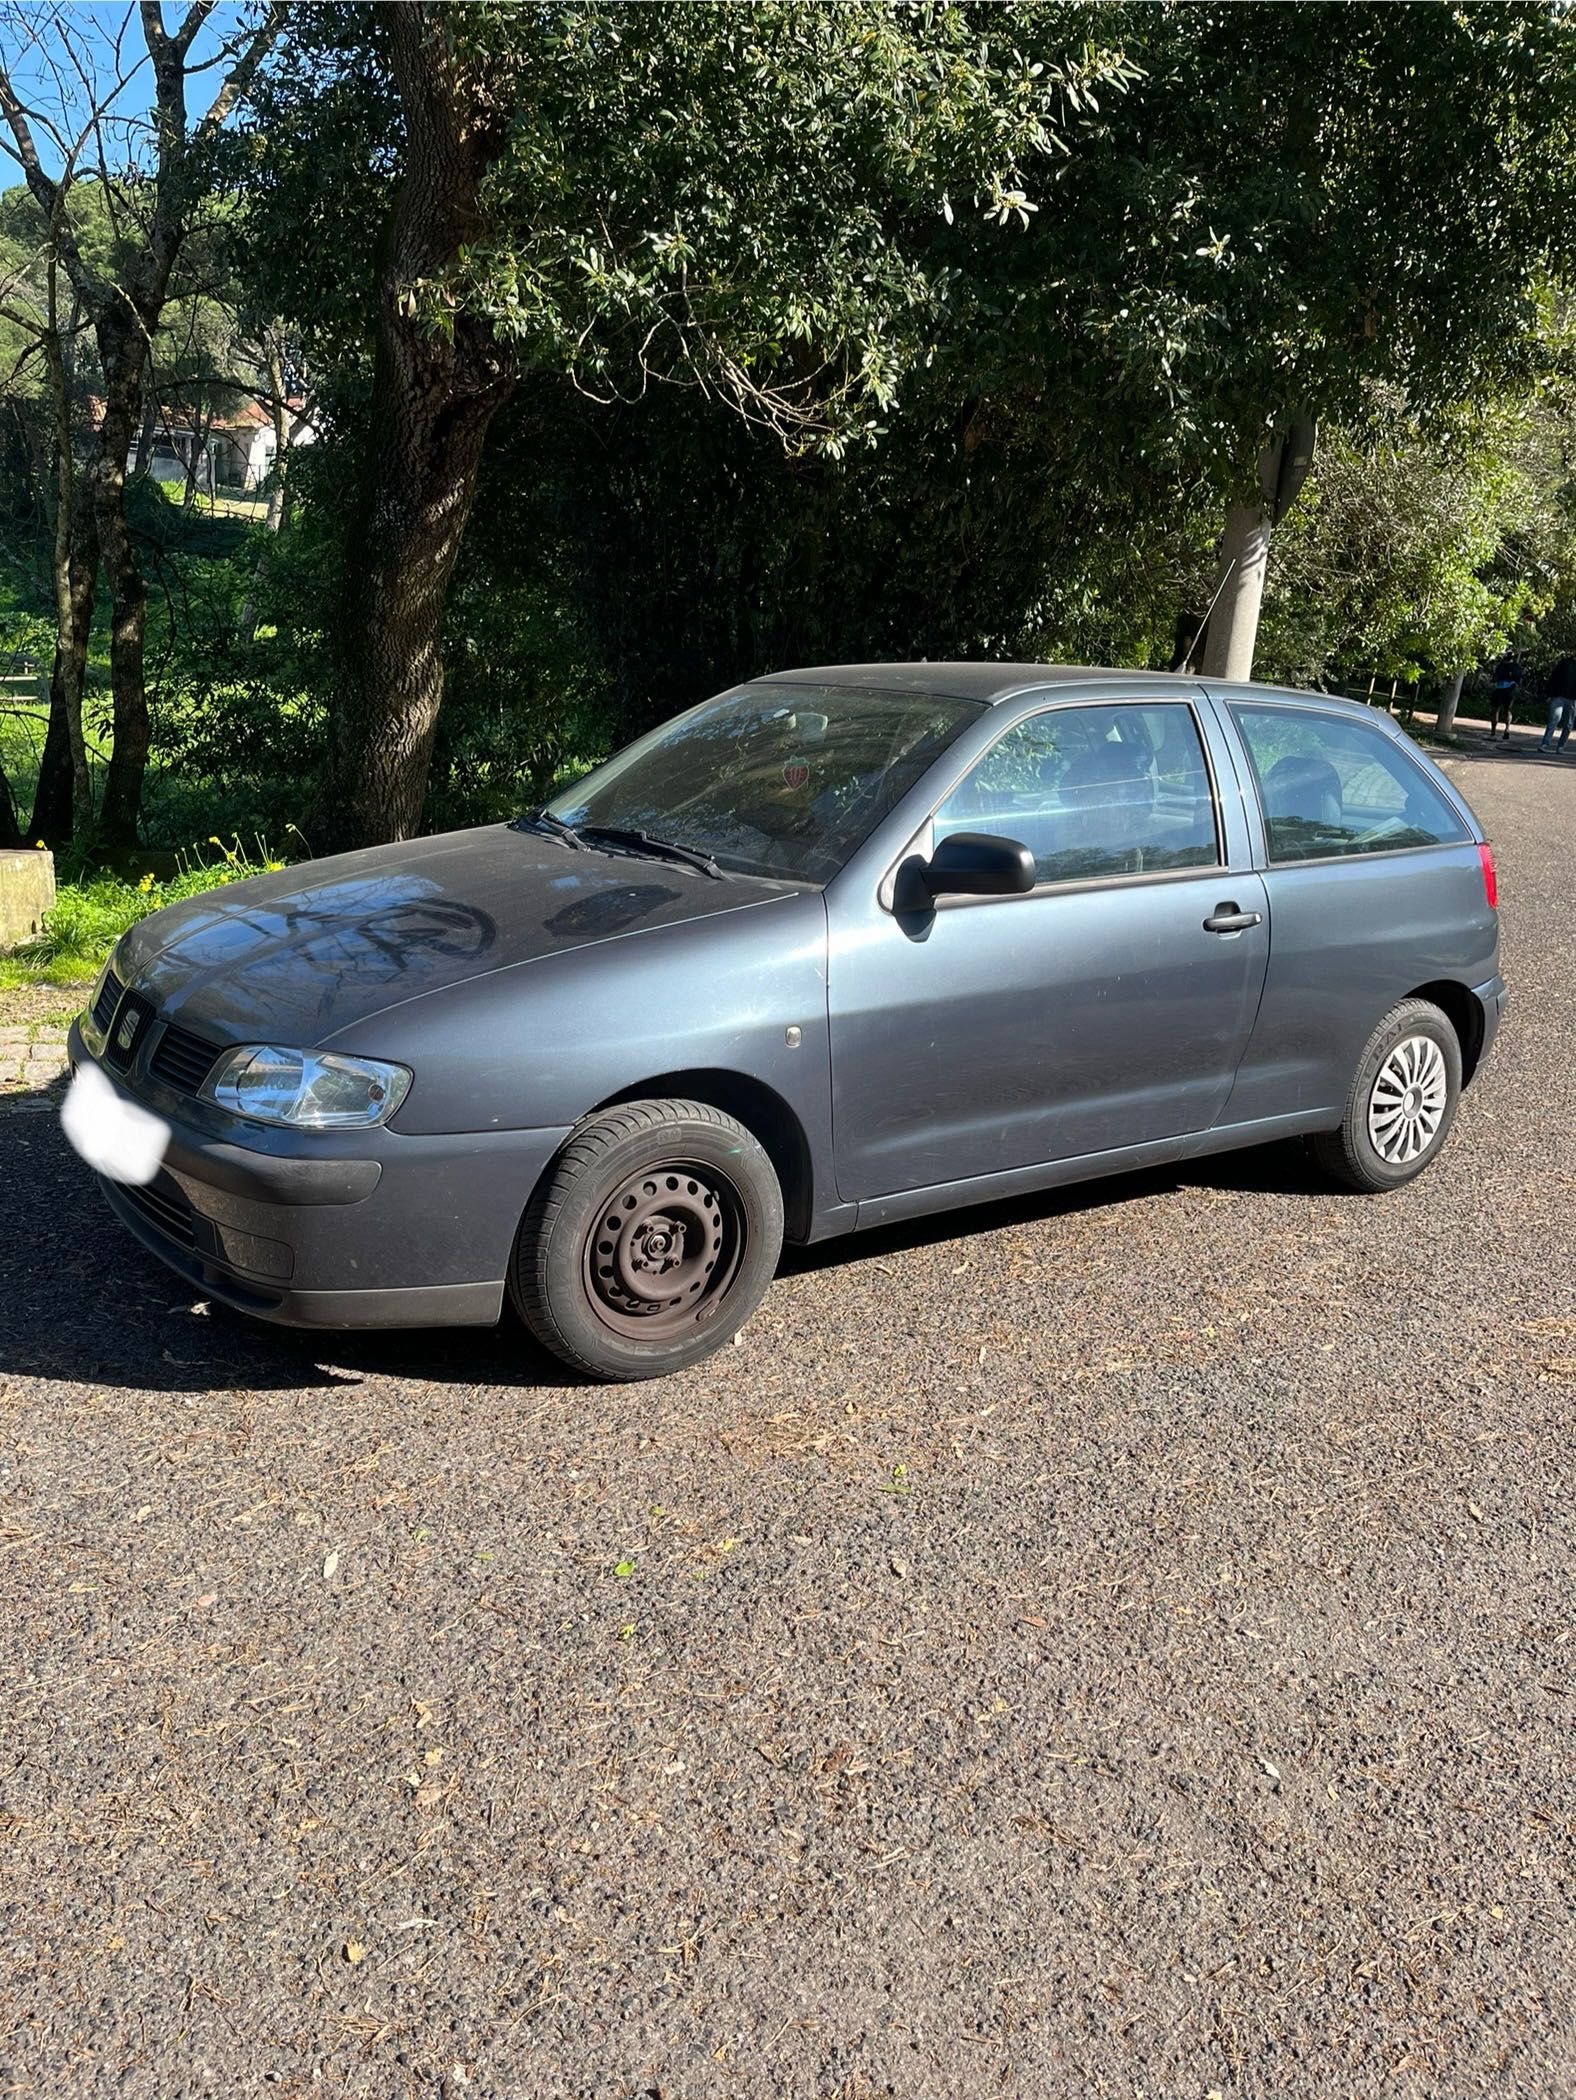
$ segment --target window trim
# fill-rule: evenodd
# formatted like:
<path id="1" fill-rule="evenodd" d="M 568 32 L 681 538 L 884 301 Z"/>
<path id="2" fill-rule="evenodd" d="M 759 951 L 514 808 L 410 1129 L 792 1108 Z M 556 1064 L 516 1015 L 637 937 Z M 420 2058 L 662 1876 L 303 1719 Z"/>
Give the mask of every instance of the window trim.
<path id="1" fill-rule="evenodd" d="M 1218 880 L 1230 874 L 1223 864 L 1215 865 L 1066 879 L 1037 883 L 1031 891 L 1006 896 L 974 895 L 944 895 L 932 899 L 932 909 L 937 912 L 988 905 L 1020 904 L 1038 898 L 1072 892 L 1098 893 L 1213 878 Z"/>
<path id="2" fill-rule="evenodd" d="M 1180 706 L 1190 713 L 1204 760 L 1215 840 L 1216 861 L 1206 866 L 1039 880 L 1030 891 L 1004 896 L 960 896 L 934 898 L 933 909 L 1017 904 L 1051 893 L 1104 890 L 1225 875 L 1230 872 L 1224 812 L 1214 755 L 1197 695 L 1135 693 L 1111 698 L 1074 695 L 1019 712 L 939 793 L 884 873 L 876 891 L 881 909 L 893 914 L 895 881 L 899 869 L 920 850 L 919 842 L 930 834 L 938 810 L 967 778 L 988 759 L 1006 737 L 1041 716 L 1076 708 L 1081 710 Z M 927 840 L 933 853 L 933 836 Z"/>
<path id="3" fill-rule="evenodd" d="M 1376 861 L 1411 854 L 1453 850 L 1479 842 L 1473 821 L 1448 781 L 1439 783 L 1408 744 L 1371 721 L 1326 707 L 1258 695 L 1246 700 L 1221 696 L 1220 703 L 1246 759 L 1263 849 L 1264 872 Z M 1263 782 L 1251 743 L 1239 717 L 1242 711 L 1272 712 L 1350 726 L 1362 734 L 1365 730 L 1398 754 L 1403 765 L 1411 769 L 1457 818 L 1462 834 L 1455 839 L 1439 839 L 1419 844 L 1342 851 L 1298 857 L 1278 857 L 1273 850 Z"/>
<path id="4" fill-rule="evenodd" d="M 1454 840 L 1442 840 L 1418 845 L 1314 856 L 1299 859 L 1277 860 L 1269 858 L 1266 839 L 1266 865 L 1259 873 L 1277 872 L 1305 867 L 1313 868 L 1374 862 L 1416 854 L 1475 849 L 1479 842 L 1472 836 Z"/>

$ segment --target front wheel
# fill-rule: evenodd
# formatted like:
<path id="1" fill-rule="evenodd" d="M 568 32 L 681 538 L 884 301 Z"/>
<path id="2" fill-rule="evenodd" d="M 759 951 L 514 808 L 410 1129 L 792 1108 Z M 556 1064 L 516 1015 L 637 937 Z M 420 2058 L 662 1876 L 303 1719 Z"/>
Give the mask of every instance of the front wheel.
<path id="1" fill-rule="evenodd" d="M 649 1099 L 616 1107 L 574 1132 L 543 1181 L 522 1220 L 510 1272 L 511 1299 L 532 1332 L 561 1361 L 600 1380 L 631 1381 L 665 1375 L 696 1362 L 728 1340 L 757 1307 L 775 1271 L 783 1234 L 782 1192 L 768 1155 L 744 1125 L 707 1103 Z"/>
<path id="2" fill-rule="evenodd" d="M 1454 1120 L 1462 1084 L 1461 1049 L 1455 1030 L 1445 1014 L 1430 1002 L 1416 999 L 1403 1002 L 1378 1025 L 1359 1061 L 1340 1126 L 1309 1141 L 1316 1161 L 1331 1177 L 1345 1186 L 1367 1192 L 1382 1192 L 1404 1185 L 1423 1171 L 1441 1151 Z"/>

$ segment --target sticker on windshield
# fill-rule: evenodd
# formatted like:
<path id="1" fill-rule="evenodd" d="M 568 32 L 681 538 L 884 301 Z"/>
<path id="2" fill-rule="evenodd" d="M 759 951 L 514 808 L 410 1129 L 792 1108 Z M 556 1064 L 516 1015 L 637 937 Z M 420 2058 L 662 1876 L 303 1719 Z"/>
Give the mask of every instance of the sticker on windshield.
<path id="1" fill-rule="evenodd" d="M 800 762 L 789 762 L 783 766 L 783 780 L 790 789 L 800 789 L 808 783 L 810 769 L 807 764 Z"/>

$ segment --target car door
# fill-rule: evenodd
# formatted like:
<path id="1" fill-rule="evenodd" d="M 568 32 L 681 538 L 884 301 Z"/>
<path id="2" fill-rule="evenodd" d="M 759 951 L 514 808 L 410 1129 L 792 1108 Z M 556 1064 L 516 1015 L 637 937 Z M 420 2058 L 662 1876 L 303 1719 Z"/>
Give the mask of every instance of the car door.
<path id="1" fill-rule="evenodd" d="M 939 838 L 961 830 L 1019 839 L 1035 854 L 1037 884 L 1025 895 L 938 899 L 923 913 L 895 910 L 893 881 L 836 884 L 830 898 L 829 996 L 836 1173 L 842 1199 L 859 1200 L 1168 1139 L 1206 1129 L 1224 1106 L 1255 1015 L 1269 951 L 1263 884 L 1251 868 L 1240 795 L 1221 797 L 1216 784 L 1218 726 L 1192 700 L 1136 695 L 1130 699 L 1070 700 L 1015 713 L 977 762 L 941 795 L 911 845 L 927 858 Z"/>

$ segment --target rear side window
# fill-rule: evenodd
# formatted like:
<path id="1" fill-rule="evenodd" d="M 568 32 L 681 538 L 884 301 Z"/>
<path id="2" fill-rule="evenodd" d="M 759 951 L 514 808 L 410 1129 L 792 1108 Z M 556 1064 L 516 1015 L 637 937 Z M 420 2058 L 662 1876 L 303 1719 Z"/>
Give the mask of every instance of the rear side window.
<path id="1" fill-rule="evenodd" d="M 1282 863 L 1465 842 L 1470 835 L 1456 811 L 1419 765 L 1384 732 L 1361 721 L 1304 709 L 1234 704 L 1231 711 L 1248 751 L 1264 816 L 1270 860 Z"/>
<path id="2" fill-rule="evenodd" d="M 1060 707 L 1026 719 L 1007 731 L 936 811 L 933 822 L 937 840 L 962 830 L 1015 839 L 1032 850 L 1039 883 L 1169 872 L 1219 864 L 1212 787 L 1192 710 L 1182 703 Z"/>

